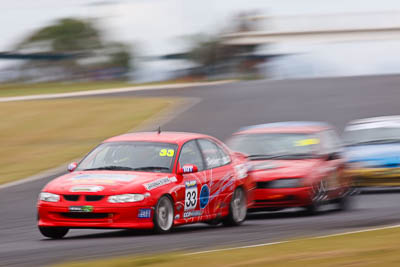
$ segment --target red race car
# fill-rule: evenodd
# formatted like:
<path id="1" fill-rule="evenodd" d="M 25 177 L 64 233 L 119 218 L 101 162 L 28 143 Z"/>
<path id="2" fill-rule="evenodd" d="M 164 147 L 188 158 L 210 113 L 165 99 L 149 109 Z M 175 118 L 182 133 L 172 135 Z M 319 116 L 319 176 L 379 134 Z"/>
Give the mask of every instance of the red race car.
<path id="1" fill-rule="evenodd" d="M 351 180 L 344 174 L 345 162 L 341 155 L 342 149 L 341 142 L 332 127 L 328 124 L 316 122 L 280 122 L 246 127 L 233 134 L 228 144 L 232 149 L 247 154 L 251 162 L 249 168 L 249 175 L 256 184 L 254 195 L 254 204 L 250 207 L 250 211 L 261 211 L 266 210 L 274 211 L 291 207 L 303 207 L 311 214 L 316 213 L 321 204 L 336 202 L 343 209 L 347 206 L 351 188 Z"/>
<path id="2" fill-rule="evenodd" d="M 251 201 L 247 191 L 251 186 L 247 174 L 246 164 L 247 160 L 244 155 L 230 151 L 223 143 L 212 137 L 200 134 L 171 132 L 149 132 L 120 135 L 106 140 L 89 153 L 79 164 L 71 163 L 68 168 L 71 173 L 62 176 L 51 181 L 43 188 L 38 201 L 38 228 L 44 236 L 52 238 L 61 238 L 66 235 L 70 228 L 152 228 L 159 233 L 168 232 L 173 226 L 199 222 L 222 222 L 226 225 L 240 225 L 245 219 L 248 205 Z"/>

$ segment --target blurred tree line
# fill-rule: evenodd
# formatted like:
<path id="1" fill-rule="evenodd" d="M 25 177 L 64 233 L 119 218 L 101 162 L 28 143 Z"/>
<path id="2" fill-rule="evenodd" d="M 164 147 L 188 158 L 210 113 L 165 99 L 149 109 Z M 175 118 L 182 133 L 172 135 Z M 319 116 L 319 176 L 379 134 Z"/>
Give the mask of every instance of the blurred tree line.
<path id="1" fill-rule="evenodd" d="M 93 21 L 73 18 L 66 18 L 60 20 L 33 33 L 17 45 L 15 50 L 26 53 L 40 53 L 49 55 L 49 60 L 28 60 L 20 66 L 20 70 L 25 72 L 25 76 L 41 77 L 45 76 L 48 79 L 62 80 L 69 79 L 97 80 L 98 79 L 125 79 L 131 68 L 131 47 L 126 44 L 118 42 L 112 42 L 104 40 L 102 33 L 96 26 Z M 52 60 L 51 55 L 63 55 L 62 59 L 58 59 Z"/>
<path id="2" fill-rule="evenodd" d="M 225 43 L 223 37 L 225 33 L 232 32 L 245 32 L 257 30 L 258 26 L 257 20 L 252 19 L 259 15 L 257 11 L 237 13 L 229 22 L 229 28 L 221 29 L 219 33 L 213 35 L 199 34 L 190 36 L 189 41 L 191 44 L 187 58 L 192 61 L 197 63 L 200 66 L 194 70 L 194 74 L 198 74 L 210 77 L 214 75 L 217 77 L 226 74 L 242 75 L 255 74 L 257 64 L 262 63 L 259 59 L 252 56 L 258 46 L 256 45 L 230 45 Z"/>

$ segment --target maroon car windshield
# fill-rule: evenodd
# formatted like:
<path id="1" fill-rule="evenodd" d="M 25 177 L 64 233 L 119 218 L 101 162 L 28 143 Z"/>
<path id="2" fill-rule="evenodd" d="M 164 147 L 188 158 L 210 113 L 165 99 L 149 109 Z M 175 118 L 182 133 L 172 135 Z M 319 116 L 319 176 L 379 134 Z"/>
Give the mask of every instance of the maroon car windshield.
<path id="1" fill-rule="evenodd" d="M 177 146 L 176 144 L 152 142 L 112 142 L 110 143 L 104 143 L 98 146 L 85 157 L 78 166 L 77 170 L 93 170 L 138 171 L 171 173 L 176 153 Z"/>
<path id="2" fill-rule="evenodd" d="M 310 158 L 315 157 L 315 153 L 320 142 L 317 136 L 313 134 L 295 133 L 261 133 L 259 134 L 242 134 L 233 136 L 233 137 L 228 144 L 233 150 L 241 152 L 249 156 L 249 159 L 257 160 L 258 159 L 270 159 L 274 158 L 285 159 Z"/>

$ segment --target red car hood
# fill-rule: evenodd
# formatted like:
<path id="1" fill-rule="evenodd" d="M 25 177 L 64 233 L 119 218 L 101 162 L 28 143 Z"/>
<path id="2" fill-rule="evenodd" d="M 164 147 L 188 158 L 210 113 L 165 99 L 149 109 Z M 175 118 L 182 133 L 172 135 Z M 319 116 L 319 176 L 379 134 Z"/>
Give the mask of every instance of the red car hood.
<path id="1" fill-rule="evenodd" d="M 276 179 L 281 178 L 302 177 L 306 177 L 311 171 L 321 164 L 321 160 L 317 159 L 303 159 L 301 160 L 275 160 L 255 161 L 251 161 L 250 174 L 255 181 L 267 181 Z"/>
<path id="2" fill-rule="evenodd" d="M 146 188 L 150 182 L 164 178 L 166 178 L 171 181 L 177 181 L 173 174 L 142 172 L 105 171 L 77 171 L 62 176 L 48 183 L 42 191 L 44 191 L 61 194 L 73 194 L 79 192 L 87 192 L 108 195 L 119 193 L 142 193 L 147 191 Z"/>

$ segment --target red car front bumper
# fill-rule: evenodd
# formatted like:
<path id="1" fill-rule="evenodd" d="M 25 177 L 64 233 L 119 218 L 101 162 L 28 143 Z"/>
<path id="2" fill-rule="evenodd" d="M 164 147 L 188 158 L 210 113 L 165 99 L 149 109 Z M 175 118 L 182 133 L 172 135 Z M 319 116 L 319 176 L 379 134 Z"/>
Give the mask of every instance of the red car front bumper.
<path id="1" fill-rule="evenodd" d="M 310 205 L 311 203 L 311 187 L 302 187 L 300 188 L 290 188 L 268 189 L 260 189 L 258 188 L 254 190 L 254 200 L 253 204 L 250 208 L 250 210 L 265 209 L 272 208 L 270 209 L 279 208 L 300 207 Z"/>
<path id="2" fill-rule="evenodd" d="M 93 212 L 69 212 L 69 206 L 52 205 L 50 204 L 38 204 L 38 226 L 49 227 L 87 228 L 136 228 L 138 229 L 153 228 L 153 211 L 152 207 L 102 207 L 93 205 Z M 149 218 L 139 218 L 139 209 L 150 209 L 150 216 L 145 216 Z"/>

